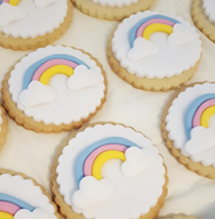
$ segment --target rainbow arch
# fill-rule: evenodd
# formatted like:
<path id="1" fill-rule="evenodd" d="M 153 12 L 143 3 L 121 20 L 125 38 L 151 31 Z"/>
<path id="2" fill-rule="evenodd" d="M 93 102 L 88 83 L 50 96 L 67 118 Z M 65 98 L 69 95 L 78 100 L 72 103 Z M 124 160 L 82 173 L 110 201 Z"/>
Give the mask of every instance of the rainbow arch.
<path id="1" fill-rule="evenodd" d="M 9 195 L 2 193 L 0 193 L 0 218 L 3 219 L 13 219 L 15 214 L 20 210 L 22 209 L 26 209 L 32 212 L 33 210 L 34 212 L 35 208 L 23 201 L 19 199 Z"/>
<path id="2" fill-rule="evenodd" d="M 88 176 L 92 176 L 99 180 L 102 179 L 101 170 L 101 169 L 105 162 L 106 162 L 111 159 L 119 159 L 123 161 L 125 161 L 125 154 L 126 150 L 130 147 L 136 147 L 140 148 L 138 145 L 131 141 L 124 138 L 118 137 L 110 137 L 112 138 L 107 138 L 99 141 L 91 145 L 81 152 L 76 161 L 75 168 L 75 176 L 78 187 L 80 183 L 80 182 L 84 177 Z"/>
<path id="3" fill-rule="evenodd" d="M 192 103 L 188 109 L 185 115 L 185 128 L 188 141 L 190 138 L 190 133 L 192 129 L 193 128 L 197 126 L 202 126 L 208 129 L 210 117 L 215 114 L 215 93 L 209 93 L 211 94 L 206 94 L 199 97 L 195 100 Z"/>
<path id="4" fill-rule="evenodd" d="M 171 34 L 173 31 L 173 26 L 178 23 L 180 23 L 179 21 L 170 17 L 162 15 L 152 15 L 141 20 L 134 25 L 130 31 L 129 36 L 129 42 L 131 49 L 133 46 L 133 44 L 136 38 L 141 37 L 146 38 L 144 39 L 149 40 L 151 34 L 155 32 L 164 32 L 168 34 Z"/>
<path id="5" fill-rule="evenodd" d="M 68 76 L 69 77 L 73 75 L 74 73 L 74 69 L 79 65 L 83 65 L 89 68 L 89 66 L 85 63 L 79 59 L 73 56 L 64 54 L 54 54 L 56 55 L 51 55 L 44 58 L 38 61 L 29 67 L 25 73 L 23 81 L 23 90 L 28 88 L 28 85 L 34 80 L 40 81 L 42 84 L 47 85 L 52 76 L 56 75 L 57 74 L 64 74 Z"/>
<path id="6" fill-rule="evenodd" d="M 12 5 L 13 6 L 17 6 L 21 0 L 0 0 L 0 5 L 4 3 L 8 3 Z"/>

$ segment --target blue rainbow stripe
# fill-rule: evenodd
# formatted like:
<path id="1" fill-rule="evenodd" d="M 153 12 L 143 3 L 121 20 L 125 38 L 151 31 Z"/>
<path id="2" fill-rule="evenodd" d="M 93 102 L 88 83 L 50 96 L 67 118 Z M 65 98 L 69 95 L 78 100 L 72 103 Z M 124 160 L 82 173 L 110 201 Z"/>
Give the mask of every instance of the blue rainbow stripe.
<path id="1" fill-rule="evenodd" d="M 31 83 L 33 76 L 38 68 L 42 65 L 48 61 L 55 59 L 62 59 L 74 62 L 75 63 L 78 65 L 83 65 L 87 67 L 89 70 L 89 66 L 79 59 L 73 56 L 64 54 L 54 54 L 56 55 L 51 55 L 44 58 L 38 61 L 29 67 L 25 73 L 23 81 L 23 90 L 28 88 L 28 85 Z"/>
<path id="2" fill-rule="evenodd" d="M 176 24 L 176 23 L 180 23 L 179 21 L 170 17 L 169 17 L 162 15 L 154 15 L 147 17 L 141 20 L 137 23 L 133 27 L 130 31 L 129 36 L 129 42 L 131 49 L 133 46 L 133 44 L 136 38 L 136 35 L 137 31 L 141 25 L 148 21 L 152 19 L 165 19 L 172 22 Z"/>
<path id="3" fill-rule="evenodd" d="M 131 141 L 124 138 L 118 137 L 110 137 L 112 138 L 107 138 L 99 141 L 91 145 L 84 150 L 82 152 L 77 159 L 75 166 L 75 176 L 78 187 L 80 182 L 81 181 L 83 177 L 84 179 L 84 174 L 83 169 L 84 163 L 87 158 L 93 151 L 102 146 L 109 144 L 119 144 L 128 147 L 136 147 L 140 148 L 138 145 Z"/>
<path id="4" fill-rule="evenodd" d="M 21 208 L 22 209 L 26 209 L 32 212 L 33 210 L 34 212 L 35 208 L 23 201 L 21 201 L 21 200 L 9 195 L 2 193 L 0 193 L 0 201 L 3 201 L 11 203 Z"/>
<path id="5" fill-rule="evenodd" d="M 192 103 L 187 111 L 185 115 L 185 129 L 187 137 L 187 140 L 191 139 L 190 138 L 190 133 L 193 127 L 192 128 L 192 124 L 193 118 L 196 112 L 201 105 L 205 102 L 211 99 L 215 99 L 215 94 L 211 93 L 210 94 L 206 94 L 199 97 L 193 102 Z"/>

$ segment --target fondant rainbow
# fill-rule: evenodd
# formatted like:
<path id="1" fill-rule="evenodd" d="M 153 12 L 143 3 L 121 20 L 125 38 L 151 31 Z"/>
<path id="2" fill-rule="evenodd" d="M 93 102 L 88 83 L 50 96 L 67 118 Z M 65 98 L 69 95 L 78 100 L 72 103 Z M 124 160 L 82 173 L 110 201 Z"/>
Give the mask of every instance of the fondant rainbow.
<path id="1" fill-rule="evenodd" d="M 64 74 L 68 76 L 69 77 L 73 75 L 74 73 L 74 69 L 79 65 L 83 65 L 89 68 L 89 66 L 79 59 L 73 56 L 64 54 L 54 54 L 56 55 L 51 55 L 44 58 L 38 61 L 29 67 L 25 73 L 23 83 L 23 89 L 27 89 L 29 84 L 34 80 L 40 81 L 42 83 L 46 85 L 49 81 L 51 77 L 57 74 Z"/>
<path id="2" fill-rule="evenodd" d="M 162 15 L 152 15 L 141 20 L 132 27 L 129 34 L 129 41 L 131 49 L 133 46 L 133 44 L 136 38 L 141 37 L 146 38 L 144 39 L 149 40 L 151 34 L 155 32 L 164 32 L 168 34 L 171 34 L 173 31 L 173 26 L 178 23 L 180 23 L 179 21 L 170 17 Z"/>
<path id="3" fill-rule="evenodd" d="M 78 157 L 75 166 L 75 174 L 77 185 L 79 186 L 80 181 L 86 176 L 92 176 L 99 180 L 102 179 L 101 170 L 104 163 L 111 159 L 119 159 L 123 161 L 125 161 L 125 151 L 130 147 L 140 147 L 133 142 L 124 138 L 116 137 L 110 137 L 112 138 L 107 138 L 99 141 L 91 145 L 84 150 L 82 152 Z"/>
<path id="4" fill-rule="evenodd" d="M 201 96 L 194 101 L 189 108 L 186 113 L 185 118 L 185 122 L 186 134 L 189 141 L 190 138 L 190 133 L 192 129 L 193 128 L 197 126 L 203 126 L 208 129 L 210 117 L 215 114 L 215 94 L 211 93 L 212 94 L 206 94 Z"/>
<path id="5" fill-rule="evenodd" d="M 19 5 L 17 4 L 22 0 L 0 0 L 0 5 L 4 3 L 8 3 L 12 5 L 13 6 Z"/>
<path id="6" fill-rule="evenodd" d="M 0 218 L 3 219 L 13 219 L 15 214 L 20 210 L 23 209 L 27 209 L 27 210 L 32 212 L 36 208 L 34 208 L 30 205 L 25 202 L 21 201 L 21 200 L 14 197 L 6 194 L 0 193 Z"/>

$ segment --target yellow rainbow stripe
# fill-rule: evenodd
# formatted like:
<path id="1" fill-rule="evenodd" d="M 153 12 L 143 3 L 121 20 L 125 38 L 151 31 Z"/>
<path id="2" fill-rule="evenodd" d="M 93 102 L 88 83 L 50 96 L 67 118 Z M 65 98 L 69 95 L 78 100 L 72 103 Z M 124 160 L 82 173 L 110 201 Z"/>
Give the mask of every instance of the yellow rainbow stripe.
<path id="1" fill-rule="evenodd" d="M 50 78 L 56 74 L 64 74 L 70 77 L 71 76 L 74 74 L 74 69 L 69 66 L 63 65 L 58 65 L 54 66 L 45 71 L 44 72 L 41 76 L 39 81 L 43 84 L 46 85 L 49 83 Z"/>
<path id="2" fill-rule="evenodd" d="M 106 151 L 97 156 L 93 165 L 92 172 L 92 176 L 99 180 L 102 179 L 101 171 L 102 167 L 104 164 L 106 162 L 111 159 L 119 159 L 123 161 L 125 161 L 126 160 L 125 153 L 120 151 L 112 150 L 108 150 L 110 151 Z"/>
<path id="3" fill-rule="evenodd" d="M 3 212 L 0 212 L 0 219 L 13 219 L 13 215 Z"/>
<path id="4" fill-rule="evenodd" d="M 152 33 L 153 34 L 155 32 L 163 32 L 169 34 L 173 33 L 173 27 L 165 24 L 155 23 L 153 24 L 151 24 L 147 26 L 143 32 L 143 36 L 142 34 L 143 38 L 145 38 L 146 40 L 150 40 L 149 39 Z"/>
<path id="5" fill-rule="evenodd" d="M 202 113 L 200 121 L 200 125 L 206 127 L 204 128 L 208 128 L 209 127 L 209 123 L 210 117 L 214 115 L 215 113 L 215 106 L 212 106 L 203 111 L 203 113 Z"/>
<path id="6" fill-rule="evenodd" d="M 9 0 L 9 4 L 11 4 L 13 6 L 17 6 L 21 0 Z"/>

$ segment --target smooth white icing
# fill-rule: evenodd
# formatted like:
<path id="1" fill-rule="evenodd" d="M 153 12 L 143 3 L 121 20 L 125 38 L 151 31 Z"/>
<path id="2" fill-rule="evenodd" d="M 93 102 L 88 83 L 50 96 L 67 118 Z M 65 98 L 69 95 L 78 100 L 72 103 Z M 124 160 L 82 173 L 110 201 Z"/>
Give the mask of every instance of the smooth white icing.
<path id="1" fill-rule="evenodd" d="M 205 11 L 205 13 L 208 17 L 210 21 L 215 23 L 215 1 L 213 0 L 203 0 L 203 7 Z"/>
<path id="2" fill-rule="evenodd" d="M 105 201 L 111 198 L 111 197 L 114 193 L 114 187 L 111 181 L 107 179 L 104 179 L 98 180 L 91 176 L 86 176 L 88 177 L 83 178 L 80 183 L 80 189 L 74 193 L 73 197 L 72 198 L 72 202 L 76 207 L 77 208 L 83 209 L 91 207 L 96 204 L 98 204 L 103 201 Z"/>
<path id="3" fill-rule="evenodd" d="M 57 96 L 57 95 L 54 89 L 51 87 L 47 85 L 44 85 L 38 81 L 32 81 L 29 85 L 28 87 L 29 88 L 22 91 L 19 96 L 18 102 L 26 108 L 36 106 L 42 104 L 51 102 L 55 100 Z M 35 98 L 32 98 L 33 97 Z"/>
<path id="4" fill-rule="evenodd" d="M 144 58 L 155 55 L 156 54 L 159 52 L 159 47 L 155 44 L 154 43 L 147 40 L 139 37 L 140 38 L 135 39 L 133 46 L 128 52 L 127 56 L 129 60 L 134 61 L 138 61 Z"/>
<path id="5" fill-rule="evenodd" d="M 55 209 L 53 205 L 50 202 L 49 198 L 45 195 L 42 192 L 40 188 L 34 184 L 32 180 L 28 179 L 24 179 L 20 176 L 12 176 L 8 174 L 4 174 L 0 175 L 0 193 L 4 193 L 5 194 L 10 195 L 23 201 L 29 204 L 33 207 L 37 209 L 43 209 L 43 213 L 45 210 L 46 214 L 50 217 L 46 218 L 42 217 L 41 219 L 56 219 L 58 218 L 54 215 L 55 213 Z M 27 217 L 22 217 L 22 219 L 36 219 L 35 217 L 25 218 Z M 14 219 L 20 219 L 20 217 L 16 216 L 18 217 Z M 41 210 L 39 210 L 40 214 L 41 216 Z"/>
<path id="6" fill-rule="evenodd" d="M 13 6 L 9 4 L 1 4 L 0 7 L 0 30 L 8 26 L 14 22 L 16 22 L 25 18 L 26 16 L 26 12 L 19 6 Z"/>
<path id="7" fill-rule="evenodd" d="M 215 151 L 215 134 L 214 136 L 215 131 L 215 127 L 206 128 L 201 126 L 197 126 L 191 130 L 191 138 L 185 145 L 182 149 L 182 153 L 186 156 L 191 156 L 193 161 L 196 162 L 202 162 L 204 166 L 208 166 L 212 165 L 215 166 L 215 157 L 214 159 Z M 202 154 L 206 154 L 207 152 L 207 159 L 202 159 Z"/>
<path id="8" fill-rule="evenodd" d="M 97 3 L 105 7 L 106 6 L 113 7 L 117 7 L 128 6 L 134 3 L 136 3 L 140 0 L 92 0 L 92 2 Z"/>
<path id="9" fill-rule="evenodd" d="M 162 193 L 162 188 L 165 182 L 165 169 L 163 165 L 163 160 L 159 154 L 157 148 L 154 147 L 149 139 L 145 138 L 141 133 L 136 132 L 130 128 L 126 128 L 121 125 L 116 125 L 107 124 L 103 125 L 97 125 L 94 127 L 89 127 L 82 132 L 78 133 L 76 137 L 70 140 L 68 146 L 66 146 L 58 160 L 59 164 L 56 171 L 58 175 L 57 182 L 59 185 L 59 191 L 64 197 L 65 202 L 72 207 L 73 211 L 78 213 L 82 213 L 85 218 L 106 219 L 131 219 L 138 218 L 142 215 L 147 214 L 151 207 L 152 207 L 157 203 L 158 199 Z M 84 148 L 86 148 L 93 143 L 109 137 L 122 137 L 132 141 L 142 148 L 153 151 L 156 155 L 155 162 L 143 171 L 137 176 L 133 178 L 128 178 L 121 171 L 122 161 L 113 159 L 106 162 L 102 168 L 102 174 L 103 178 L 110 180 L 114 186 L 115 190 L 112 196 L 107 200 L 93 206 L 83 211 L 75 206 L 73 206 L 72 200 L 73 194 L 78 190 L 75 178 L 74 167 L 77 157 Z"/>
<path id="10" fill-rule="evenodd" d="M 60 2 L 62 0 L 34 0 L 35 4 L 38 8 L 46 8 L 48 6 L 57 2 Z"/>
<path id="11" fill-rule="evenodd" d="M 201 41 L 199 36 L 194 40 L 179 47 L 175 47 L 168 42 L 168 35 L 164 33 L 158 32 L 152 34 L 150 38 L 150 42 L 158 45 L 159 49 L 158 53 L 146 58 L 142 59 L 139 61 L 132 61 L 128 59 L 127 54 L 130 49 L 129 38 L 128 40 L 129 33 L 132 27 L 139 21 L 146 17 L 156 14 L 162 14 L 173 18 L 178 20 L 182 23 L 184 27 L 189 28 L 189 30 L 195 34 L 197 33 L 195 28 L 182 18 L 177 16 L 173 15 L 164 14 L 159 12 L 145 11 L 147 12 L 140 12 L 136 14 L 131 16 L 123 21 L 118 27 L 114 34 L 112 42 L 112 49 L 116 58 L 120 63 L 121 66 L 126 69 L 129 73 L 138 77 L 154 78 L 158 78 L 171 77 L 175 75 L 180 75 L 182 72 L 187 70 L 196 64 L 196 62 L 200 59 L 202 50 Z"/>
<path id="12" fill-rule="evenodd" d="M 209 139 L 206 138 L 213 128 L 215 124 L 213 124 L 214 120 L 212 115 L 209 123 L 210 129 L 204 134 L 203 132 L 199 133 L 199 127 L 194 128 L 191 132 L 191 140 L 187 142 L 187 138 L 185 130 L 185 114 L 191 103 L 198 97 L 205 94 L 211 93 L 215 93 L 215 84 L 205 83 L 201 85 L 199 83 L 193 87 L 188 88 L 184 91 L 180 93 L 178 97 L 172 102 L 172 106 L 169 108 L 167 117 L 166 118 L 167 126 L 166 124 L 166 129 L 169 133 L 168 137 L 174 142 L 174 147 L 182 150 L 183 155 L 190 157 L 192 161 L 197 162 L 202 162 L 203 165 L 207 166 L 215 163 L 215 148 L 212 144 L 211 134 Z M 190 144 L 193 144 L 194 141 L 196 149 L 194 152 L 186 147 L 190 148 Z M 195 152 L 196 150 L 201 152 L 197 153 Z M 206 149 L 202 150 L 202 148 L 203 147 Z M 199 144 L 196 144 L 197 140 Z M 203 130 L 200 128 L 201 132 Z"/>
<path id="13" fill-rule="evenodd" d="M 128 149 L 125 154 L 126 160 L 121 166 L 122 172 L 125 176 L 129 178 L 133 178 L 143 171 L 145 169 L 149 167 L 155 162 L 157 154 L 153 151 L 146 148 L 144 149 L 140 149 L 136 147 L 132 147 Z"/>
<path id="14" fill-rule="evenodd" d="M 25 209 L 20 210 L 14 215 L 14 219 L 39 219 L 37 218 L 42 219 L 51 219 L 51 218 L 47 212 L 40 208 L 36 208 L 33 212 L 31 212 Z"/>
<path id="15" fill-rule="evenodd" d="M 2 32 L 7 36 L 11 36 L 15 38 L 19 38 L 20 37 L 24 39 L 29 38 L 35 38 L 38 36 L 43 36 L 47 34 L 48 33 L 52 33 L 54 29 L 56 29 L 63 23 L 68 11 L 68 4 L 67 0 L 63 0 L 57 1 L 54 3 L 43 8 L 38 8 L 35 3 L 34 0 L 21 0 L 18 6 L 24 10 L 26 14 L 25 18 L 22 19 L 12 23 L 1 29 Z"/>
<path id="16" fill-rule="evenodd" d="M 79 90 L 94 86 L 98 83 L 98 80 L 97 73 L 89 69 L 85 66 L 84 65 L 80 65 L 76 67 L 74 71 L 74 75 L 68 78 L 67 82 L 67 86 L 73 91 L 79 91 Z"/>
<path id="17" fill-rule="evenodd" d="M 173 33 L 169 35 L 168 40 L 168 42 L 172 45 L 177 47 L 178 46 L 182 46 L 180 45 L 186 44 L 195 40 L 198 39 L 199 35 L 190 28 L 187 27 L 181 24 L 175 24 L 173 28 Z"/>
<path id="18" fill-rule="evenodd" d="M 9 91 L 12 96 L 12 100 L 16 103 L 18 108 L 24 112 L 26 116 L 31 117 L 36 121 L 42 121 L 46 124 L 53 124 L 58 125 L 63 124 L 68 124 L 79 121 L 83 118 L 87 118 L 89 114 L 95 112 L 96 108 L 101 104 L 101 100 L 104 96 L 104 92 L 105 88 L 103 75 L 101 74 L 101 70 L 96 64 L 89 56 L 82 53 L 81 51 L 73 49 L 70 47 L 57 46 L 55 47 L 50 46 L 48 47 L 39 49 L 35 52 L 31 52 L 28 56 L 22 59 L 20 63 L 17 64 L 12 72 L 11 71 L 9 82 Z M 19 103 L 19 96 L 22 91 L 23 81 L 23 77 L 28 67 L 37 61 L 45 57 L 54 54 L 66 54 L 74 56 L 78 58 L 84 62 L 97 74 L 98 82 L 96 85 L 79 90 L 75 92 L 70 90 L 67 86 L 68 77 L 62 74 L 58 74 L 52 77 L 49 83 L 50 86 L 54 89 L 57 94 L 57 98 L 50 103 L 34 106 L 36 107 L 25 107 Z"/>

